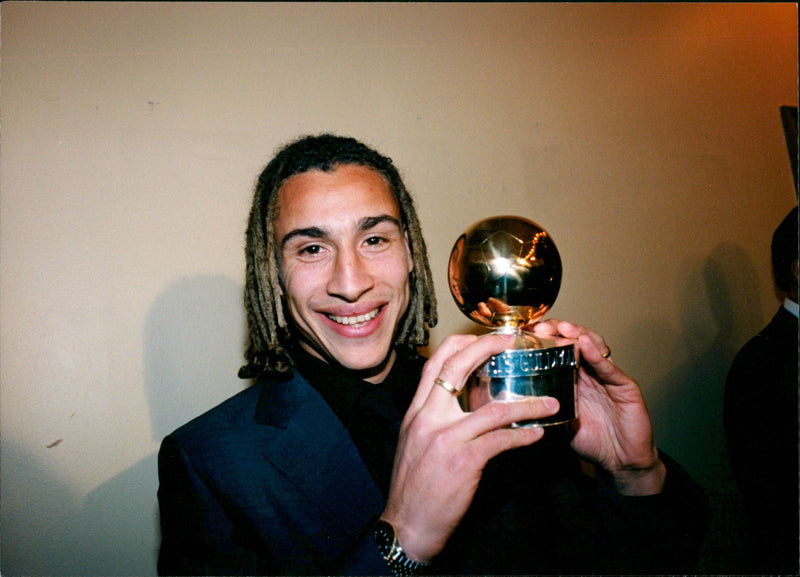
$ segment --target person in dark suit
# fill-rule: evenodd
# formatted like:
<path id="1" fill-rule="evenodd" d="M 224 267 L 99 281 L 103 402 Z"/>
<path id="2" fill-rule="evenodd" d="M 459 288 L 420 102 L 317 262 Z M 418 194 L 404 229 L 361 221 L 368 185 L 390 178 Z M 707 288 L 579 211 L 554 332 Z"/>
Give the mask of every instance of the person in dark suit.
<path id="1" fill-rule="evenodd" d="M 580 419 L 571 426 L 516 428 L 510 424 L 556 414 L 559 401 L 549 397 L 492 403 L 463 413 L 455 396 L 474 369 L 509 346 L 511 336 L 452 335 L 426 360 L 416 353 L 436 321 L 436 304 L 426 250 L 414 204 L 391 160 L 355 139 L 327 134 L 300 138 L 281 149 L 258 177 L 247 233 L 245 299 L 250 337 L 241 374 L 255 384 L 164 438 L 159 455 L 159 497 L 162 540 L 158 563 L 159 574 L 357 574 L 412 575 L 420 573 L 690 573 L 707 523 L 704 494 L 679 466 L 655 447 L 650 420 L 638 385 L 617 367 L 602 336 L 583 327 L 553 319 L 528 327 L 537 334 L 573 341 L 581 356 L 578 381 Z"/>
<path id="2" fill-rule="evenodd" d="M 771 248 L 774 279 L 778 290 L 785 294 L 784 301 L 768 325 L 742 348 L 736 356 L 728 374 L 725 390 L 724 419 L 729 457 L 742 498 L 745 511 L 749 571 L 760 574 L 798 574 L 798 441 L 798 211 L 796 206 L 784 219 L 774 232 Z"/>

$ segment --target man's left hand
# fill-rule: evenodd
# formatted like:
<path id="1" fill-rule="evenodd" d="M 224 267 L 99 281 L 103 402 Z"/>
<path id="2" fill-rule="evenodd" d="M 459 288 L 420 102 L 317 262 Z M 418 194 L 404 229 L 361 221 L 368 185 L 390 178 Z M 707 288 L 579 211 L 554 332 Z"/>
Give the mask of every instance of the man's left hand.
<path id="1" fill-rule="evenodd" d="M 580 457 L 592 463 L 610 476 L 618 492 L 625 495 L 649 495 L 661 493 L 666 475 L 666 467 L 660 458 L 654 442 L 651 421 L 639 385 L 622 371 L 610 357 L 610 350 L 600 335 L 584 327 L 567 322 L 553 319 L 531 325 L 526 329 L 540 337 L 555 338 L 559 344 L 574 343 L 581 361 L 578 373 L 578 419 L 573 424 L 572 447 Z"/>

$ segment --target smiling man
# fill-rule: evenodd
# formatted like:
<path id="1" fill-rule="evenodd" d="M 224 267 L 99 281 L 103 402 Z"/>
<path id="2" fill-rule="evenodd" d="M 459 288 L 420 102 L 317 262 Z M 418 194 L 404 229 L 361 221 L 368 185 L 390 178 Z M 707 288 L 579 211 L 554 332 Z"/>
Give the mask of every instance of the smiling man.
<path id="1" fill-rule="evenodd" d="M 396 356 L 390 345 L 408 305 L 410 289 L 408 279 L 413 267 L 408 237 L 403 228 L 398 205 L 380 174 L 365 166 L 344 165 L 331 172 L 315 170 L 292 176 L 281 186 L 275 223 L 275 232 L 283 278 L 282 290 L 297 332 L 299 344 L 309 353 L 329 363 L 337 363 L 350 370 L 363 372 L 366 381 L 379 382 L 384 380 Z"/>
<path id="2" fill-rule="evenodd" d="M 416 353 L 436 323 L 435 300 L 426 250 L 413 202 L 391 160 L 352 138 L 323 135 L 302 138 L 282 148 L 259 176 L 248 225 L 245 304 L 248 312 L 249 342 L 240 376 L 255 380 L 252 386 L 167 436 L 159 454 L 162 541 L 158 566 L 160 574 L 368 574 L 409 575 L 421 573 L 691 573 L 706 521 L 703 495 L 680 467 L 656 449 L 649 417 L 638 385 L 617 367 L 602 336 L 582 327 L 553 320 L 528 327 L 541 335 L 570 340 L 579 350 L 579 420 L 570 427 L 514 428 L 510 424 L 557 413 L 558 401 L 547 397 L 492 403 L 464 414 L 455 395 L 478 366 L 510 345 L 507 335 L 451 335 L 427 361 Z"/>

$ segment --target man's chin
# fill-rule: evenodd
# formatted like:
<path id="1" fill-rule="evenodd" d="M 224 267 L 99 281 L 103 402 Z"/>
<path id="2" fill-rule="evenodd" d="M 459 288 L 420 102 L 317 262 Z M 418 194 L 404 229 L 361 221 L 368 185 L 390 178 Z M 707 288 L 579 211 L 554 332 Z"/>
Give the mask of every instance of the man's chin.
<path id="1" fill-rule="evenodd" d="M 365 380 L 385 375 L 391 367 L 394 361 L 395 357 L 394 351 L 392 351 L 379 360 L 377 359 L 373 362 L 364 362 L 363 358 L 350 362 L 344 361 L 348 364 L 338 363 L 344 368 L 351 372 L 360 379 Z"/>
<path id="2" fill-rule="evenodd" d="M 396 355 L 392 348 L 384 355 L 379 354 L 373 355 L 356 355 L 352 354 L 342 355 L 337 359 L 334 351 L 324 351 L 308 342 L 303 342 L 302 345 L 305 350 L 311 354 L 332 365 L 337 366 L 350 372 L 355 376 L 363 380 L 368 380 L 379 377 L 378 383 L 387 374 L 395 359 Z"/>

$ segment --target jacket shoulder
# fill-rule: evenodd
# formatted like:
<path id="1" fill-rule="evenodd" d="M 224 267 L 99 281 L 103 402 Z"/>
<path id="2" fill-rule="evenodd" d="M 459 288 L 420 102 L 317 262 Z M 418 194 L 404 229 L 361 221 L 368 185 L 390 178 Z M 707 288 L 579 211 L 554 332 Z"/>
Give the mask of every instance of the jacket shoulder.
<path id="1" fill-rule="evenodd" d="M 218 435 L 220 431 L 218 429 L 248 420 L 252 420 L 259 395 L 260 384 L 255 384 L 231 397 L 179 427 L 168 436 L 182 442 L 197 438 L 201 438 L 211 435 Z"/>

